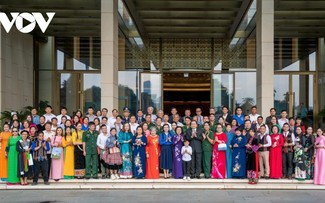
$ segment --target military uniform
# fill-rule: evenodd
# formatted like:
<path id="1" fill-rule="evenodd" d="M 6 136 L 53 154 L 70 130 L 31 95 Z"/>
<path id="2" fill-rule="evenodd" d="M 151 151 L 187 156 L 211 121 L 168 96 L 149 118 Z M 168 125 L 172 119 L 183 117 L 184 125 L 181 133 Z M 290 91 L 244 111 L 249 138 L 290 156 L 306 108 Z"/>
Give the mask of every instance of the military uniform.
<path id="1" fill-rule="evenodd" d="M 209 178 L 211 173 L 211 168 L 212 152 L 213 146 L 209 141 L 207 138 L 206 139 L 202 141 L 203 157 L 203 166 L 204 176 L 207 178 Z M 204 131 L 204 134 L 212 140 L 214 140 L 214 132 L 211 131 L 211 130 L 208 132 Z"/>
<path id="2" fill-rule="evenodd" d="M 84 132 L 83 131 L 82 142 L 86 143 L 85 144 L 86 158 L 86 173 L 85 177 L 88 178 L 90 178 L 92 173 L 93 178 L 97 178 L 98 176 L 98 160 L 97 143 L 98 131 L 93 131 L 92 133 L 88 130 Z"/>

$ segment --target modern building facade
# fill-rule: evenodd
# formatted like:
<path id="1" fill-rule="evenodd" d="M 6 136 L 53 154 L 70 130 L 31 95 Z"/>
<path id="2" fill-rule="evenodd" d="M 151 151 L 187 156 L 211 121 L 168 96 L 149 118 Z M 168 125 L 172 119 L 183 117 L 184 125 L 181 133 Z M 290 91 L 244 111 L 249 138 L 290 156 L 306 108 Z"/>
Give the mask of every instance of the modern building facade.
<path id="1" fill-rule="evenodd" d="M 41 101 L 49 101 L 58 113 L 60 106 L 66 106 L 71 114 L 76 109 L 85 110 L 89 105 L 97 109 L 104 107 L 110 109 L 128 106 L 134 114 L 138 108 L 146 109 L 149 105 L 169 113 L 171 107 L 176 107 L 181 113 L 186 108 L 202 107 L 205 113 L 212 106 L 220 113 L 222 105 L 227 105 L 232 112 L 236 106 L 242 106 L 246 113 L 253 104 L 263 116 L 268 116 L 270 107 L 275 107 L 279 114 L 282 109 L 286 109 L 290 116 L 299 116 L 315 126 L 319 124 L 318 112 L 325 108 L 325 1 L 281 0 L 211 0 L 207 1 L 187 0 L 91 0 L 67 0 L 45 1 L 33 0 L 26 2 L 22 0 L 1 0 L 0 11 L 8 14 L 12 12 L 56 12 L 45 34 L 37 26 L 32 33 L 24 34 L 13 27 L 8 34 L 1 25 L 0 34 L 0 97 L 0 110 L 16 110 L 28 105 L 36 105 Z"/>

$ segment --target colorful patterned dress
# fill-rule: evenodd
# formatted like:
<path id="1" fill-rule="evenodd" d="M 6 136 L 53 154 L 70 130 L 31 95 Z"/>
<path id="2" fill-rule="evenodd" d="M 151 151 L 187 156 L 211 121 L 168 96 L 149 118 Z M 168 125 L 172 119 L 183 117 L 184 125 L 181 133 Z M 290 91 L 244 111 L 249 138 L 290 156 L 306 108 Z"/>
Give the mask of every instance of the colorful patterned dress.
<path id="1" fill-rule="evenodd" d="M 133 173 L 134 177 L 140 179 L 140 178 L 144 178 L 146 174 L 146 151 L 147 139 L 145 135 L 143 135 L 140 137 L 133 136 L 132 140 L 133 148 L 134 146 L 133 157 Z"/>
<path id="2" fill-rule="evenodd" d="M 126 132 L 120 131 L 118 135 L 118 141 L 120 145 L 120 150 L 122 158 L 122 167 L 120 170 L 120 177 L 123 178 L 132 178 L 132 153 L 131 144 L 128 140 L 132 140 L 132 136 L 133 136 L 131 132 Z"/>
<path id="3" fill-rule="evenodd" d="M 226 151 L 219 151 L 218 148 L 219 143 L 217 142 L 216 142 L 213 147 L 212 161 L 212 165 L 211 176 L 213 178 L 223 179 L 226 178 Z M 215 133 L 215 139 L 217 136 L 219 141 L 223 141 L 223 143 L 227 143 L 227 137 L 225 133 L 219 133 L 221 134 Z"/>
<path id="4" fill-rule="evenodd" d="M 181 149 L 182 149 L 184 138 L 182 134 L 178 135 L 176 135 L 178 134 L 174 135 L 172 139 L 173 147 L 173 169 L 172 174 L 173 172 L 173 177 L 176 179 L 183 178 L 183 174 L 182 159 Z"/>
<path id="5" fill-rule="evenodd" d="M 158 135 L 154 136 L 150 135 L 147 137 L 148 143 L 147 141 L 146 152 L 147 157 L 146 170 L 146 178 L 149 179 L 159 179 L 160 176 L 159 171 L 159 160 L 160 152 L 159 137 Z"/>
<path id="6" fill-rule="evenodd" d="M 232 157 L 232 177 L 240 178 L 244 178 L 246 175 L 246 148 L 245 146 L 247 142 L 246 137 L 242 135 L 238 136 L 236 136 L 232 139 L 231 144 L 233 150 Z M 239 147 L 234 147 L 235 144 L 239 145 L 237 146 Z"/>

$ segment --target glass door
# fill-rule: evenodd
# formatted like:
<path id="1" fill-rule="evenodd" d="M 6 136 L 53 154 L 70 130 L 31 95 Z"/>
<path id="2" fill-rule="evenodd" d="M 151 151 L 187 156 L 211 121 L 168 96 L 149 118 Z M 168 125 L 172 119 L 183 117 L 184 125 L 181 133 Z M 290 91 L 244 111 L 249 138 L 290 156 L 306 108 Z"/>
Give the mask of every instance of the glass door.
<path id="1" fill-rule="evenodd" d="M 212 98 L 212 102 L 213 106 L 216 110 L 216 114 L 221 115 L 222 113 L 222 106 L 228 106 L 229 110 L 229 111 L 232 115 L 233 111 L 233 104 L 234 94 L 233 89 L 234 91 L 233 85 L 234 83 L 233 78 L 233 74 L 213 74 L 212 77 L 212 86 L 211 90 Z"/>
<path id="2" fill-rule="evenodd" d="M 314 74 L 306 73 L 288 73 L 286 74 L 280 74 L 274 75 L 274 106 L 277 110 L 277 113 L 279 116 L 282 110 L 287 110 L 290 117 L 300 117 L 306 125 L 311 126 L 313 125 L 314 107 L 316 100 L 314 100 L 314 94 L 315 78 Z"/>
<path id="3" fill-rule="evenodd" d="M 74 73 L 61 73 L 60 76 L 60 109 L 61 107 L 65 107 L 68 109 L 68 113 L 72 116 L 73 112 L 80 108 L 80 96 L 81 92 L 80 85 L 81 80 L 80 78 L 80 74 Z"/>
<path id="4" fill-rule="evenodd" d="M 61 72 L 60 75 L 60 94 L 59 92 L 60 98 L 60 107 L 66 107 L 68 110 L 68 112 L 71 116 L 76 110 L 80 110 L 84 113 L 90 105 L 96 110 L 101 109 L 101 98 L 100 77 L 100 73 L 85 73 L 79 72 L 71 73 Z"/>
<path id="5" fill-rule="evenodd" d="M 140 81 L 141 87 L 141 107 L 144 112 L 148 111 L 147 110 L 147 107 L 151 106 L 154 107 L 154 113 L 158 110 L 162 109 L 162 74 L 158 73 L 141 73 L 141 78 L 140 76 L 141 82 Z"/>

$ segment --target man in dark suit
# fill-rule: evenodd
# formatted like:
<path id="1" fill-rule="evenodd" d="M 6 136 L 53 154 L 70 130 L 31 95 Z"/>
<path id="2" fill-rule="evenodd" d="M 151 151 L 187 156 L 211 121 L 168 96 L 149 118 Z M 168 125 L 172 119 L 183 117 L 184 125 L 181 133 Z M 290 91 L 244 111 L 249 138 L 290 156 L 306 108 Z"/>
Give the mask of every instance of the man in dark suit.
<path id="1" fill-rule="evenodd" d="M 172 107 L 171 110 L 171 116 L 170 114 L 168 122 L 171 123 L 174 121 L 174 118 L 177 113 L 177 109 L 174 107 Z"/>
<path id="2" fill-rule="evenodd" d="M 219 117 L 223 117 L 223 118 L 225 122 L 225 124 L 231 124 L 232 120 L 232 116 L 229 114 L 229 110 L 227 106 L 223 106 L 222 109 L 222 115 Z"/>
<path id="3" fill-rule="evenodd" d="M 193 178 L 195 177 L 199 179 L 200 179 L 201 168 L 202 156 L 202 147 L 203 133 L 202 129 L 198 128 L 197 122 L 196 121 L 192 121 L 191 124 L 191 128 L 187 129 L 186 134 L 186 140 L 190 141 L 190 145 L 192 148 L 192 157 L 190 170 L 192 179 Z"/>
<path id="4" fill-rule="evenodd" d="M 138 109 L 136 118 L 137 120 L 137 122 L 140 126 L 144 121 L 145 123 L 145 120 L 142 109 Z"/>

